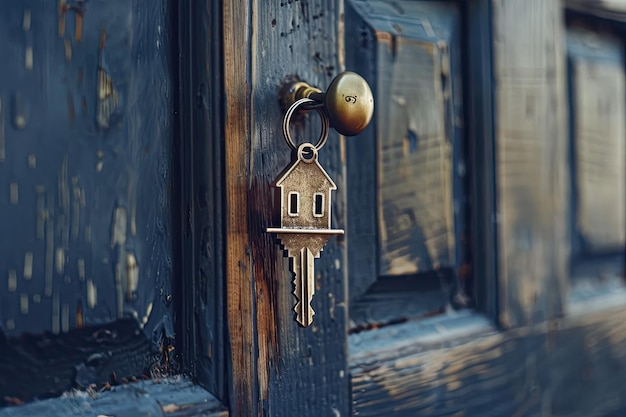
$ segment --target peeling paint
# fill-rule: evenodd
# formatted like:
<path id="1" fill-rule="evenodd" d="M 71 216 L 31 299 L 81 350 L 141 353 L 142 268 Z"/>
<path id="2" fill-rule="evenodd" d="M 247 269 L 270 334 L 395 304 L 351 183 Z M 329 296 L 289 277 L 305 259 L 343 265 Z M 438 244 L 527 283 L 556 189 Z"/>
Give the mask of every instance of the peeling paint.
<path id="1" fill-rule="evenodd" d="M 31 11 L 29 8 L 25 8 L 27 9 L 24 9 L 23 21 L 22 25 L 23 31 L 27 32 L 30 30 L 31 24 Z"/>
<path id="2" fill-rule="evenodd" d="M 33 266 L 33 253 L 31 252 L 26 252 L 24 258 L 24 266 L 23 275 L 25 279 L 29 280 L 32 278 Z"/>
<path id="3" fill-rule="evenodd" d="M 133 301 L 136 297 L 136 291 L 138 286 L 139 278 L 139 267 L 137 261 L 135 257 L 132 253 L 127 253 L 126 258 L 127 275 L 126 296 L 128 301 Z"/>
<path id="4" fill-rule="evenodd" d="M 90 277 L 87 281 L 87 295 L 88 307 L 92 309 L 96 307 L 97 303 L 97 288 L 93 282 L 91 278 Z"/>
<path id="5" fill-rule="evenodd" d="M 64 249 L 62 248 L 57 248 L 56 251 L 55 255 L 56 273 L 60 275 L 64 273 L 65 259 Z"/>
<path id="6" fill-rule="evenodd" d="M 17 288 L 17 275 L 16 270 L 12 269 L 8 271 L 8 291 L 11 292 L 15 292 Z"/>
<path id="7" fill-rule="evenodd" d="M 25 48 L 24 63 L 25 61 L 25 69 L 30 71 L 33 67 L 33 47 L 29 46 Z"/>
<path id="8" fill-rule="evenodd" d="M 114 213 L 111 236 L 111 248 L 113 248 L 117 245 L 123 246 L 126 242 L 127 220 L 127 212 L 126 208 L 121 206 L 115 208 Z"/>
<path id="9" fill-rule="evenodd" d="M 99 127 L 104 129 L 109 128 L 110 118 L 118 107 L 118 94 L 116 90 L 112 79 L 104 67 L 104 52 L 103 52 L 106 40 L 106 33 L 102 30 L 100 41 L 100 51 L 98 71 L 97 96 L 98 97 L 97 108 L 97 122 Z"/>
<path id="10" fill-rule="evenodd" d="M 140 327 L 143 328 L 148 321 L 149 318 L 151 314 L 153 307 L 153 302 L 150 302 L 147 307 L 147 309 L 145 314 L 140 324 Z"/>
<path id="11" fill-rule="evenodd" d="M 28 293 L 24 293 L 20 294 L 20 310 L 21 314 L 26 315 L 29 313 L 29 298 Z"/>
<path id="12" fill-rule="evenodd" d="M 26 102 L 21 93 L 15 92 L 12 97 L 12 119 L 14 127 L 19 130 L 24 129 L 26 126 L 28 121 L 27 108 Z"/>
<path id="13" fill-rule="evenodd" d="M 71 61 L 72 57 L 72 47 L 70 39 L 66 38 L 64 42 L 65 55 L 66 61 Z"/>
<path id="14" fill-rule="evenodd" d="M 10 186 L 10 203 L 16 206 L 19 202 L 19 190 L 18 183 L 12 182 L 14 183 L 10 183 L 9 188 Z"/>

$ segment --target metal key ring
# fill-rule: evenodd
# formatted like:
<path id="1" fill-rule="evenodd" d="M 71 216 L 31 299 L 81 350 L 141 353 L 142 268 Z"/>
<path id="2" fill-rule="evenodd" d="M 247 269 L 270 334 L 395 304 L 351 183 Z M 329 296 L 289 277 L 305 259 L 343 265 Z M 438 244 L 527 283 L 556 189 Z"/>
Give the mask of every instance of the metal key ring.
<path id="1" fill-rule="evenodd" d="M 314 100 L 309 98 L 303 98 L 294 102 L 289 108 L 285 114 L 283 121 L 283 133 L 285 140 L 290 147 L 295 150 L 297 147 L 289 131 L 291 118 L 299 106 L 306 104 L 318 103 Z M 314 107 L 321 119 L 321 133 L 317 143 L 314 147 L 318 151 L 324 146 L 327 141 L 330 124 L 328 116 L 322 107 Z"/>

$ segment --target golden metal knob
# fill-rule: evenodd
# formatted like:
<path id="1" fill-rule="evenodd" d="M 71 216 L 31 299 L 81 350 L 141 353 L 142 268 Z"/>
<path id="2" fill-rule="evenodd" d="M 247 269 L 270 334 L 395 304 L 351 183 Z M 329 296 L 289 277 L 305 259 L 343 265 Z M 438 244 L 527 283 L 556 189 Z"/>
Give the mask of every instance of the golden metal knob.
<path id="1" fill-rule="evenodd" d="M 364 130 L 371 120 L 374 108 L 374 102 L 372 92 L 366 80 L 354 72 L 347 71 L 340 74 L 332 80 L 326 93 L 302 81 L 293 82 L 284 88 L 281 100 L 282 105 L 287 108 L 296 101 L 302 98 L 310 98 L 323 105 L 328 116 L 332 127 L 345 136 L 355 136 Z"/>

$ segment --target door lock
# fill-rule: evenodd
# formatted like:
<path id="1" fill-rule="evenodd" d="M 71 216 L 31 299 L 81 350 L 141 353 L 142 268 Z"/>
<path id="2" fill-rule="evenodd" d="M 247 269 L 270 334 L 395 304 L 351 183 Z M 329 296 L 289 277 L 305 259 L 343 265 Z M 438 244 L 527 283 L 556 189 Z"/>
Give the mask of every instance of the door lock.
<path id="1" fill-rule="evenodd" d="M 343 135 L 348 136 L 357 135 L 365 129 L 371 120 L 374 108 L 374 102 L 372 92 L 366 80 L 354 72 L 346 71 L 336 76 L 331 82 L 325 93 L 303 81 L 293 81 L 284 86 L 280 98 L 281 104 L 285 110 L 298 100 L 304 98 L 313 99 L 315 103 L 307 106 L 307 108 L 323 107 L 330 121 L 330 125 Z"/>

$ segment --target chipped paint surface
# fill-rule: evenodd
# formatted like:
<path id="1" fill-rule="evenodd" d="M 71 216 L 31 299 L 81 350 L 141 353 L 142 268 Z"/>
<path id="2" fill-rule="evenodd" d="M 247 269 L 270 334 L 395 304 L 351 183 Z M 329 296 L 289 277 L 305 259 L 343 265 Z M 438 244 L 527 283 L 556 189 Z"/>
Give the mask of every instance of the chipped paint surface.
<path id="1" fill-rule="evenodd" d="M 10 200 L 11 204 L 16 205 L 18 204 L 19 200 L 19 188 L 18 183 L 12 182 L 14 183 L 10 183 L 9 188 L 10 186 Z"/>
<path id="2" fill-rule="evenodd" d="M 25 65 L 26 70 L 32 70 L 33 68 L 33 48 L 31 47 L 26 47 L 24 55 L 24 59 Z"/>
<path id="3" fill-rule="evenodd" d="M 0 57 L 18 65 L 0 68 L 0 186 L 4 197 L 0 199 L 0 233 L 11 238 L 0 241 L 0 306 L 0 330 L 9 336 L 47 331 L 57 334 L 94 323 L 105 323 L 124 317 L 136 317 L 150 339 L 155 326 L 167 312 L 172 317 L 170 278 L 172 266 L 170 237 L 171 231 L 169 202 L 171 117 L 169 46 L 161 42 L 157 49 L 156 41 L 169 35 L 170 23 L 165 0 L 147 3 L 140 1 L 89 2 L 61 0 L 25 6 L 20 1 L 0 5 Z"/>
<path id="4" fill-rule="evenodd" d="M 23 275 L 24 279 L 30 280 L 32 278 L 33 270 L 33 253 L 31 252 L 27 252 L 24 256 L 24 264 Z"/>
<path id="5" fill-rule="evenodd" d="M 12 269 L 8 271 L 8 291 L 11 292 L 15 292 L 17 288 L 17 275 L 16 270 Z"/>

